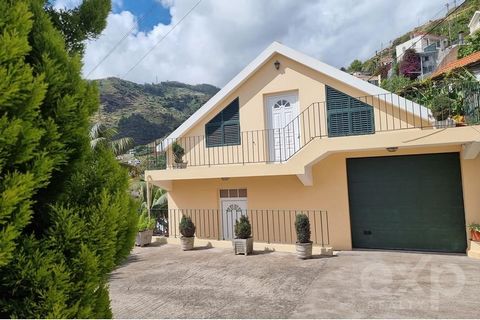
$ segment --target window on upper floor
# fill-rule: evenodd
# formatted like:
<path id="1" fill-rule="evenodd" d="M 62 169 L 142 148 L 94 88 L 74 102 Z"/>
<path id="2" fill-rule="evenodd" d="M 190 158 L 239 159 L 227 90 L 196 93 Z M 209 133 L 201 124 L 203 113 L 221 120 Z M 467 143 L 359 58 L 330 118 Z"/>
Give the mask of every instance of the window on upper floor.
<path id="1" fill-rule="evenodd" d="M 329 137 L 355 135 L 372 134 L 375 132 L 373 108 L 372 106 L 366 103 L 328 86 L 326 86 L 328 127 L 328 133 Z"/>
<path id="2" fill-rule="evenodd" d="M 206 146 L 209 147 L 214 147 L 234 145 L 240 145 L 240 132 L 239 109 L 239 99 L 237 98 L 227 106 L 207 123 L 205 126 Z"/>

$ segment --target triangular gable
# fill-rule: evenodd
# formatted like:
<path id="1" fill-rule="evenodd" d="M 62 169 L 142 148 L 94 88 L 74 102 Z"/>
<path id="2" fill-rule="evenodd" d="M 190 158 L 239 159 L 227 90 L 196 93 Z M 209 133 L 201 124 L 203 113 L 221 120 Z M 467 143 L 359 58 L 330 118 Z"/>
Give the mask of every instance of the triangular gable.
<path id="1" fill-rule="evenodd" d="M 394 106 L 403 108 L 406 111 L 411 113 L 428 122 L 432 121 L 432 115 L 430 110 L 409 100 L 394 94 L 377 86 L 365 81 L 327 64 L 277 42 L 274 42 L 268 47 L 239 73 L 216 94 L 167 137 L 166 141 L 171 141 L 182 136 L 182 135 L 208 115 L 215 106 L 244 83 L 275 54 L 279 54 L 335 79 L 361 91 L 370 96 L 389 95 L 392 97 L 391 101 L 395 101 Z"/>

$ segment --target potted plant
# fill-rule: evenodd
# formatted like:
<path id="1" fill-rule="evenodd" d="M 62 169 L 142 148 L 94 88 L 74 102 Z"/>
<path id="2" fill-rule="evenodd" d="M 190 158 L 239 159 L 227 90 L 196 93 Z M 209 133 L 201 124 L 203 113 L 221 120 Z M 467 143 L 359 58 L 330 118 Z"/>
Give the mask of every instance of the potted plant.
<path id="1" fill-rule="evenodd" d="M 296 216 L 295 223 L 296 234 L 297 234 L 296 250 L 298 258 L 302 259 L 306 259 L 311 258 L 312 254 L 312 241 L 310 241 L 310 234 L 311 236 L 310 228 L 310 224 L 307 215 L 301 213 Z"/>
<path id="2" fill-rule="evenodd" d="M 183 147 L 175 141 L 172 145 L 172 150 L 174 158 L 173 168 L 186 168 L 187 164 L 188 163 L 183 161 L 183 156 L 185 155 L 185 151 Z"/>
<path id="3" fill-rule="evenodd" d="M 190 217 L 183 215 L 180 222 L 179 226 L 179 230 L 182 236 L 180 237 L 181 241 L 181 247 L 183 251 L 190 250 L 192 250 L 194 246 L 194 236 L 196 228 Z"/>
<path id="4" fill-rule="evenodd" d="M 480 224 L 474 223 L 471 224 L 467 226 L 470 229 L 471 233 L 471 240 L 473 241 L 480 242 Z"/>
<path id="5" fill-rule="evenodd" d="M 237 219 L 234 227 L 235 239 L 233 240 L 234 254 L 242 253 L 246 255 L 253 253 L 253 237 L 251 237 L 251 225 L 249 221 L 247 216 L 242 215 L 238 221 Z"/>
<path id="6" fill-rule="evenodd" d="M 135 244 L 138 246 L 142 246 L 142 247 L 151 243 L 152 238 L 153 234 L 153 230 L 155 226 L 156 221 L 155 219 L 148 216 L 146 212 L 145 212 L 140 215 L 137 226 L 138 228 L 138 232 L 136 238 Z"/>

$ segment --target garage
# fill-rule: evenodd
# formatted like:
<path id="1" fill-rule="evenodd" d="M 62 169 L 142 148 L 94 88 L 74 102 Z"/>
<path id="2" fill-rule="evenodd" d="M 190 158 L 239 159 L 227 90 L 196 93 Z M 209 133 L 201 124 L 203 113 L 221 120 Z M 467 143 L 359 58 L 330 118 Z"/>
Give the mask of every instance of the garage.
<path id="1" fill-rule="evenodd" d="M 416 250 L 446 252 L 465 252 L 467 246 L 459 153 L 441 153 L 435 154 L 347 159 L 348 184 L 352 242 L 353 248 Z"/>

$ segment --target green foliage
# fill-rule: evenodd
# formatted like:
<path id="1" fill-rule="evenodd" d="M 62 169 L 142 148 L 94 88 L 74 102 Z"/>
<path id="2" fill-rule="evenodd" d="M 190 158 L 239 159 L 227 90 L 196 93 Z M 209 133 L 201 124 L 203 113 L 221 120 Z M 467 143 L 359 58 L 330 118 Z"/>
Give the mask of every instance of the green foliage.
<path id="1" fill-rule="evenodd" d="M 477 231 L 475 232 L 480 232 L 480 224 L 474 223 L 470 224 L 466 226 L 470 229 L 469 230 Z"/>
<path id="2" fill-rule="evenodd" d="M 183 163 L 183 157 L 185 153 L 185 151 L 183 147 L 175 141 L 172 145 L 172 153 L 173 151 L 174 159 L 175 163 Z"/>
<path id="3" fill-rule="evenodd" d="M 144 211 L 139 217 L 138 223 L 137 227 L 139 232 L 145 231 L 148 230 L 152 230 L 155 228 L 156 220 L 153 218 L 149 217 L 147 213 Z"/>
<path id="4" fill-rule="evenodd" d="M 350 72 L 357 72 L 362 71 L 362 69 L 363 65 L 361 61 L 357 59 L 355 59 L 350 65 L 347 69 Z"/>
<path id="5" fill-rule="evenodd" d="M 215 94 L 219 89 L 208 84 L 190 85 L 171 81 L 154 84 L 139 84 L 116 78 L 108 78 L 95 81 L 99 86 L 101 103 L 101 108 L 94 118 L 94 122 L 101 122 L 110 128 L 118 128 L 118 134 L 113 138 L 131 137 L 136 145 L 144 145 L 168 135 L 190 116 L 195 111 Z"/>
<path id="6" fill-rule="evenodd" d="M 377 64 L 375 60 L 376 59 L 370 59 L 366 61 L 365 61 L 362 66 L 362 72 L 372 75 L 375 74 L 377 68 Z"/>
<path id="7" fill-rule="evenodd" d="M 466 37 L 465 41 L 465 45 L 459 47 L 458 52 L 458 57 L 459 59 L 467 56 L 476 52 L 480 51 L 480 31 L 479 33 L 478 31 L 473 34 Z"/>
<path id="8" fill-rule="evenodd" d="M 234 230 L 236 238 L 242 239 L 246 239 L 251 237 L 251 225 L 247 216 L 246 215 L 242 215 L 239 219 L 240 220 L 236 220 Z"/>
<path id="9" fill-rule="evenodd" d="M 78 7 L 71 9 L 67 9 L 55 10 L 50 3 L 46 6 L 46 10 L 50 16 L 56 28 L 62 32 L 68 49 L 72 52 L 82 53 L 84 49 L 84 40 L 97 38 L 106 26 L 106 19 L 111 9 L 111 0 L 83 0 Z"/>
<path id="10" fill-rule="evenodd" d="M 297 242 L 300 243 L 310 243 L 310 234 L 311 236 L 310 225 L 309 220 L 307 215 L 306 215 L 302 213 L 296 215 L 295 223 L 295 227 L 297 236 Z"/>
<path id="11" fill-rule="evenodd" d="M 179 224 L 179 230 L 183 237 L 193 237 L 195 233 L 196 228 L 192 221 L 191 217 L 190 217 L 183 215 Z"/>
<path id="12" fill-rule="evenodd" d="M 409 86 L 412 82 L 413 81 L 408 78 L 403 76 L 391 76 L 393 77 L 387 79 L 383 79 L 381 83 L 381 87 L 386 90 L 397 94 L 401 92 L 405 87 Z"/>
<path id="13" fill-rule="evenodd" d="M 113 139 L 118 132 L 115 128 L 110 128 L 106 127 L 103 123 L 97 122 L 91 127 L 90 131 L 91 147 L 95 149 L 102 145 L 103 146 L 109 148 L 117 156 L 125 153 L 129 149 L 133 146 L 133 139 L 126 137 L 117 139 Z"/>
<path id="14" fill-rule="evenodd" d="M 43 0 L 21 0 L 17 1 L 0 1 L 0 239 L 0 318 L 107 318 L 112 316 L 108 296 L 108 276 L 115 266 L 126 257 L 133 246 L 137 227 L 138 204 L 127 194 L 128 176 L 115 159 L 111 151 L 102 147 L 91 150 L 89 135 L 89 118 L 98 108 L 98 92 L 93 84 L 81 79 L 81 57 L 67 52 L 62 34 L 54 28 L 45 10 Z"/>

